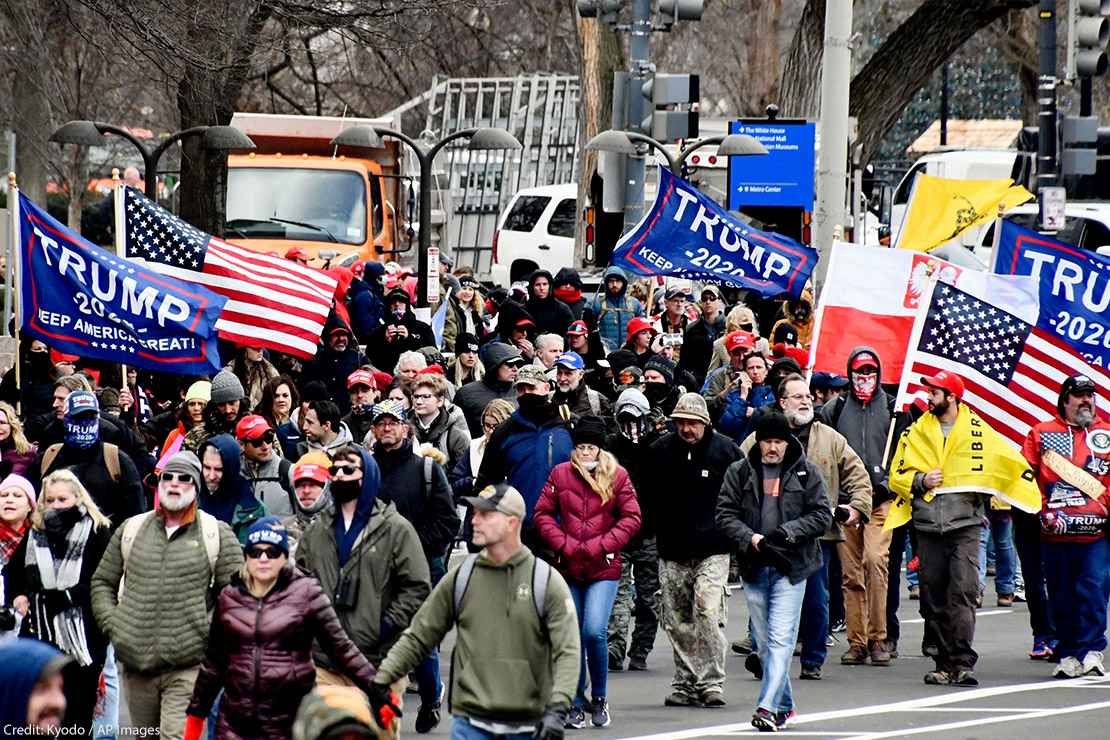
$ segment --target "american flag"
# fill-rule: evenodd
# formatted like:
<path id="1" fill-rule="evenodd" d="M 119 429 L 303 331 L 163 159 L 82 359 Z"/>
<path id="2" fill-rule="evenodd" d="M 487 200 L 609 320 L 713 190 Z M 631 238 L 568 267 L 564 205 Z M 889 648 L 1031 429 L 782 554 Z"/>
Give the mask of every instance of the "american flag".
<path id="1" fill-rule="evenodd" d="M 912 402 L 913 394 L 926 389 L 920 379 L 944 369 L 958 374 L 965 383 L 964 401 L 1010 442 L 1019 447 L 1034 424 L 1056 417 L 1060 386 L 1067 377 L 1079 373 L 1090 376 L 1099 388 L 1110 388 L 1110 379 L 1098 368 L 1092 366 L 1065 341 L 1034 326 L 1039 305 L 1036 280 L 983 274 L 983 286 L 968 285 L 966 290 L 937 282 L 923 316 L 919 314 L 899 394 L 899 408 Z M 1110 402 L 1103 394 L 1097 402 L 1100 412 L 1110 411 Z"/>
<path id="2" fill-rule="evenodd" d="M 242 346 L 265 347 L 303 358 L 314 356 L 322 330 L 331 309 L 336 281 L 324 272 L 239 247 L 203 232 L 156 205 L 132 187 L 124 189 L 123 214 L 126 253 L 129 257 L 143 261 L 154 270 L 182 280 L 198 283 L 229 299 L 216 324 L 220 337 Z"/>

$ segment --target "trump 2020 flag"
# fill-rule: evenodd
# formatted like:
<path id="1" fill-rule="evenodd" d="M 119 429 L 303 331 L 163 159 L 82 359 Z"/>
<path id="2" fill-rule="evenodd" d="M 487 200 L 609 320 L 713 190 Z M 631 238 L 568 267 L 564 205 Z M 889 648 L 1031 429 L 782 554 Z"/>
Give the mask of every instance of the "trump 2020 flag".
<path id="1" fill-rule="evenodd" d="M 210 374 L 219 370 L 216 322 L 226 299 L 200 286 L 167 277 L 97 247 L 65 227 L 21 194 L 18 201 L 19 213 L 22 331 L 62 352 L 157 371 L 180 374 Z"/>
<path id="2" fill-rule="evenodd" d="M 660 167 L 657 194 L 654 202 L 634 228 L 622 237 L 614 249 L 612 263 L 639 275 L 665 275 L 755 290 L 765 298 L 786 294 L 792 298 L 799 297 L 817 262 L 818 254 L 816 250 L 778 234 L 760 231 L 736 219 L 686 181 L 672 174 L 668 169 Z"/>
<path id="3" fill-rule="evenodd" d="M 1054 239 L 1006 220 L 1002 220 L 994 256 L 994 272 L 1000 274 L 1030 275 L 1038 280 L 1041 311 L 1037 323 L 1038 328 L 1068 344 L 1091 363 L 1104 368 L 1110 364 L 1110 258 Z"/>

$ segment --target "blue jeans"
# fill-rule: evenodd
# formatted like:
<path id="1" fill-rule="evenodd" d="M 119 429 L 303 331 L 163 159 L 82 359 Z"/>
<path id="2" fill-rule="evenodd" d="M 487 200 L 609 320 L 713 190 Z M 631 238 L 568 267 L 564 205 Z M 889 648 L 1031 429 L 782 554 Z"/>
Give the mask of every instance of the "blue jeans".
<path id="1" fill-rule="evenodd" d="M 440 653 L 437 645 L 427 657 L 420 662 L 413 671 L 418 684 L 420 700 L 422 704 L 427 703 L 430 707 L 438 702 L 442 689 L 440 666 Z M 433 557 L 428 560 L 432 587 L 434 588 L 445 574 L 444 557 Z"/>
<path id="2" fill-rule="evenodd" d="M 804 598 L 807 590 L 806 582 L 792 584 L 789 579 L 773 568 L 763 567 L 754 579 L 745 581 L 745 592 L 753 630 L 753 642 L 757 644 L 763 670 L 763 677 L 757 706 L 772 712 L 787 712 L 794 708 L 789 672 L 794 647 L 797 639 Z"/>
<path id="3" fill-rule="evenodd" d="M 821 540 L 822 567 L 809 577 L 805 584 L 800 633 L 802 645 L 801 662 L 804 667 L 820 667 L 825 661 L 828 649 L 826 643 L 829 631 L 829 588 L 828 565 L 835 552 L 835 542 Z M 837 582 L 834 587 L 842 589 L 842 584 Z"/>
<path id="4" fill-rule="evenodd" d="M 996 594 L 1013 594 L 1015 589 L 1016 557 L 1013 535 L 1013 525 L 1010 511 L 990 509 L 988 513 L 989 527 L 981 527 L 978 563 L 979 590 L 984 591 L 986 582 L 987 548 L 988 540 L 993 539 L 996 565 L 995 586 Z"/>
<path id="5" fill-rule="evenodd" d="M 1081 660 L 1088 651 L 1105 651 L 1107 646 L 1107 568 L 1110 561 L 1110 546 L 1104 538 L 1090 543 L 1043 543 L 1043 566 L 1048 588 L 1049 606 L 1059 642 L 1054 652 L 1057 659 L 1072 657 Z"/>
<path id="6" fill-rule="evenodd" d="M 103 675 L 106 689 L 104 700 L 98 707 L 99 711 L 94 714 L 92 730 L 92 736 L 97 740 L 114 740 L 119 726 L 119 688 L 120 684 L 118 667 L 115 657 L 114 647 L 109 643 L 103 669 Z"/>
<path id="7" fill-rule="evenodd" d="M 450 740 L 531 740 L 533 732 L 503 734 L 499 735 L 473 725 L 467 718 L 459 716 L 452 716 Z"/>
<path id="8" fill-rule="evenodd" d="M 607 694 L 608 652 L 608 625 L 619 582 L 615 580 L 601 580 L 586 583 L 567 581 L 580 625 L 582 652 L 581 667 L 575 702 L 577 706 L 585 706 L 585 692 L 588 674 L 593 699 L 604 698 Z"/>

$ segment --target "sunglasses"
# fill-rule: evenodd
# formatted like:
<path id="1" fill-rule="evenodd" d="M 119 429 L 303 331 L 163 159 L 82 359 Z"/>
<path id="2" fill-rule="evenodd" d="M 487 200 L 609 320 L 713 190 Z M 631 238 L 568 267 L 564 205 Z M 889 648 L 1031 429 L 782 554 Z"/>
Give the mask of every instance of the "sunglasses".
<path id="1" fill-rule="evenodd" d="M 746 331 L 752 331 L 753 327 L 753 324 L 749 323 L 744 323 L 746 324 L 740 324 L 740 329 Z"/>
<path id="2" fill-rule="evenodd" d="M 357 466 L 349 464 L 344 465 L 333 465 L 328 469 L 332 476 L 340 474 L 352 475 L 360 470 Z"/>
<path id="3" fill-rule="evenodd" d="M 256 447 L 260 447 L 266 445 L 273 444 L 276 438 L 274 432 L 268 432 L 258 438 L 245 440 L 246 444 Z"/>
<path id="4" fill-rule="evenodd" d="M 160 481 L 165 482 L 194 483 L 194 479 L 189 474 L 181 473 L 163 472 L 160 476 Z"/>
<path id="5" fill-rule="evenodd" d="M 260 559 L 264 557 L 269 560 L 275 560 L 284 555 L 282 551 L 275 547 L 263 546 L 252 546 L 245 551 L 245 554 L 248 559 Z"/>

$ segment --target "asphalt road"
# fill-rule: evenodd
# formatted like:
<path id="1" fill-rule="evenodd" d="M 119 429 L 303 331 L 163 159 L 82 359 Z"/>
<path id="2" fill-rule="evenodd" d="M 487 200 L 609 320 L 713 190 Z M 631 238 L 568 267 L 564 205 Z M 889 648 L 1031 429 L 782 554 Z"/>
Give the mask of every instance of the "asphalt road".
<path id="1" fill-rule="evenodd" d="M 1081 738 L 1110 736 L 1110 677 L 1059 681 L 1049 677 L 1053 664 L 1027 659 L 1031 641 L 1027 611 L 1022 603 L 1009 610 L 994 607 L 993 584 L 988 584 L 988 595 L 977 622 L 975 648 L 980 656 L 977 670 L 980 686 L 975 689 L 926 686 L 921 679 L 933 662 L 919 655 L 922 626 L 916 612 L 917 602 L 903 601 L 900 612 L 903 621 L 901 655 L 890 667 L 840 666 L 839 657 L 846 649 L 843 639 L 830 649 L 822 681 L 797 681 L 798 662 L 795 657 L 791 675 L 798 716 L 786 733 L 801 737 L 832 738 L 895 738 L 919 735 L 930 738 Z M 672 656 L 665 634 L 660 631 L 646 672 L 609 674 L 609 698 L 613 720 L 609 728 L 568 731 L 568 738 L 645 738 L 671 740 L 759 735 L 749 724 L 760 685 L 743 668 L 743 657 L 730 654 L 725 690 L 729 705 L 719 709 L 664 708 L 672 673 Z M 730 640 L 740 636 L 748 619 L 743 591 L 737 590 L 730 596 L 727 632 Z M 404 733 L 411 738 L 418 699 L 407 695 Z M 430 737 L 448 735 L 449 720 L 447 716 Z M 444 651 L 444 681 L 448 676 L 450 647 Z"/>

